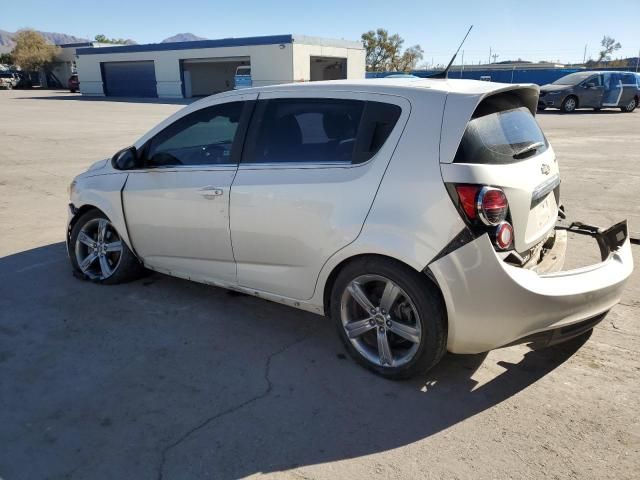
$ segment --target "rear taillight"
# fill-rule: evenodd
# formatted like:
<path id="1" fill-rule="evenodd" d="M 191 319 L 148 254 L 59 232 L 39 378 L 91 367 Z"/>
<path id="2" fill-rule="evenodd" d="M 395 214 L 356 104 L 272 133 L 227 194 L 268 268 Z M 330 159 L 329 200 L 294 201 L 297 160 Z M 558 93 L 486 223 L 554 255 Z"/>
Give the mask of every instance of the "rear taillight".
<path id="1" fill-rule="evenodd" d="M 498 249 L 505 250 L 512 248 L 513 242 L 513 228 L 507 220 L 509 206 L 507 198 L 503 190 L 499 188 L 479 185 L 465 184 L 456 184 L 455 189 L 459 200 L 458 204 L 473 231 L 478 235 L 487 232 Z"/>
<path id="2" fill-rule="evenodd" d="M 506 196 L 502 190 L 498 188 L 485 186 L 462 184 L 455 186 L 460 202 L 460 204 L 468 220 L 473 221 L 478 219 L 484 224 L 490 226 L 494 226 L 499 224 L 506 219 L 508 208 L 508 202 Z"/>
<path id="3" fill-rule="evenodd" d="M 512 245 L 513 241 L 513 229 L 511 225 L 507 222 L 503 222 L 497 226 L 495 234 L 495 243 L 501 250 L 505 250 L 509 249 Z"/>
<path id="4" fill-rule="evenodd" d="M 461 207 L 469 220 L 474 220 L 477 218 L 476 203 L 477 197 L 481 187 L 476 185 L 456 185 L 456 191 L 459 197 Z"/>
<path id="5" fill-rule="evenodd" d="M 476 202 L 476 208 L 479 217 L 484 224 L 492 226 L 497 225 L 504 221 L 506 218 L 508 210 L 508 202 L 505 194 L 501 189 L 490 187 L 482 187 L 478 195 Z"/>

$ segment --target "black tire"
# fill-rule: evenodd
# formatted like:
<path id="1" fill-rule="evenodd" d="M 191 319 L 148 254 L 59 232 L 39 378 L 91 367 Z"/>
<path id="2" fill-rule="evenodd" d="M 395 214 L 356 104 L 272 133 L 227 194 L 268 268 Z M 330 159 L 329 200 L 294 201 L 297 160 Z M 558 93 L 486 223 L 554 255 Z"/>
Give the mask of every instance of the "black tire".
<path id="1" fill-rule="evenodd" d="M 599 107 L 595 107 L 593 108 L 594 112 L 600 112 L 601 110 L 601 108 Z"/>
<path id="2" fill-rule="evenodd" d="M 572 95 L 568 95 L 563 101 L 560 108 L 563 113 L 571 113 L 575 111 L 578 107 L 578 98 Z"/>
<path id="3" fill-rule="evenodd" d="M 622 107 L 620 107 L 622 112 L 625 113 L 631 113 L 637 108 L 638 104 L 638 100 L 635 96 L 626 106 Z"/>
<path id="4" fill-rule="evenodd" d="M 75 223 L 70 234 L 69 247 L 69 257 L 76 276 L 82 279 L 104 284 L 114 284 L 125 283 L 139 278 L 144 272 L 143 266 L 121 238 L 107 217 L 101 211 L 94 209 L 83 214 Z M 97 273 L 98 268 L 103 273 L 102 260 L 97 256 L 90 269 L 83 270 L 79 264 L 80 257 L 86 249 L 88 254 L 94 254 L 84 242 L 77 241 L 81 233 L 87 234 L 87 228 L 97 223 L 100 224 L 100 220 L 106 220 L 109 228 L 107 235 L 111 235 L 114 244 L 119 241 L 121 250 L 117 252 L 104 253 L 108 266 L 112 268 L 112 272 L 107 275 Z M 108 245 L 106 237 L 103 244 Z M 97 242 L 99 241 L 93 237 L 91 238 Z"/>
<path id="5" fill-rule="evenodd" d="M 70 89 L 70 93 L 76 93 L 77 90 L 75 89 Z"/>
<path id="6" fill-rule="evenodd" d="M 330 301 L 330 316 L 334 321 L 341 339 L 351 357 L 364 367 L 386 378 L 393 379 L 405 379 L 427 371 L 437 364 L 446 352 L 447 332 L 447 322 L 446 311 L 438 288 L 424 275 L 397 261 L 378 257 L 364 257 L 348 264 L 340 271 L 333 286 Z M 381 276 L 397 285 L 402 291 L 395 304 L 397 309 L 404 308 L 406 301 L 400 302 L 406 293 L 419 318 L 413 320 L 420 323 L 421 336 L 419 342 L 411 343 L 394 334 L 390 324 L 385 335 L 389 335 L 389 345 L 407 343 L 416 351 L 407 362 L 398 366 L 385 365 L 373 362 L 357 349 L 347 335 L 342 316 L 344 298 L 350 298 L 347 289 L 354 280 L 366 276 Z M 384 325 L 378 323 L 383 327 L 375 327 L 370 331 L 360 335 L 378 335 L 378 329 L 384 330 Z M 393 322 L 397 321 L 394 313 Z M 370 320 L 372 326 L 374 320 Z"/>
<path id="7" fill-rule="evenodd" d="M 539 111 L 543 111 L 547 108 L 544 106 L 538 106 L 537 109 Z"/>

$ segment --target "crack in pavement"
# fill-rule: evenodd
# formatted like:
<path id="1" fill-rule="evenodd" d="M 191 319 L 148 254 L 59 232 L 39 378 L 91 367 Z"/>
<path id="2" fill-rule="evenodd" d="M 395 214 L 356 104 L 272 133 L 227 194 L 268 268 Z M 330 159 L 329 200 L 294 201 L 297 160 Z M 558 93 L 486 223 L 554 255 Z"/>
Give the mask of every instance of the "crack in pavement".
<path id="1" fill-rule="evenodd" d="M 192 435 L 210 424 L 216 420 L 227 415 L 234 413 L 247 406 L 268 396 L 271 392 L 273 388 L 273 384 L 270 378 L 270 372 L 272 359 L 311 337 L 318 331 L 318 327 L 309 333 L 286 345 L 274 352 L 268 355 L 265 363 L 264 372 L 264 378 L 267 383 L 267 388 L 261 393 L 252 397 L 237 405 L 207 418 L 183 434 L 175 441 L 168 445 L 162 450 L 158 470 L 157 479 L 162 480 L 168 452 L 182 443 Z"/>

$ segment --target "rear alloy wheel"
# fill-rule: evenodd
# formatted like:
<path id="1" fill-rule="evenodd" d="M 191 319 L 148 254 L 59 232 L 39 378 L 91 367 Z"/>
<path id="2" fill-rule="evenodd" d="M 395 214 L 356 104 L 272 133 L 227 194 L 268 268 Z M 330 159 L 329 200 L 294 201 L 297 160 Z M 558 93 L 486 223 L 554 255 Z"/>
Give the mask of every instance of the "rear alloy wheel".
<path id="1" fill-rule="evenodd" d="M 139 262 L 124 242 L 109 219 L 96 209 L 84 214 L 75 224 L 70 237 L 70 255 L 73 267 L 83 278 L 97 282 L 111 284 L 121 283 L 137 278 L 143 269 Z"/>
<path id="2" fill-rule="evenodd" d="M 437 363 L 445 352 L 446 342 L 446 332 L 443 309 L 434 285 L 422 274 L 390 260 L 382 259 L 357 261 L 345 267 L 336 280 L 331 299 L 331 314 L 337 325 L 341 338 L 352 357 L 366 367 L 387 378 L 406 378 L 425 371 Z"/>
<path id="3" fill-rule="evenodd" d="M 637 105 L 637 100 L 634 96 L 631 100 L 626 106 L 622 107 L 621 106 L 621 111 L 625 113 L 630 113 L 634 111 L 636 109 Z"/>
<path id="4" fill-rule="evenodd" d="M 574 112 L 577 107 L 577 101 L 576 97 L 572 96 L 569 96 L 562 102 L 561 109 L 564 113 L 570 113 Z"/>

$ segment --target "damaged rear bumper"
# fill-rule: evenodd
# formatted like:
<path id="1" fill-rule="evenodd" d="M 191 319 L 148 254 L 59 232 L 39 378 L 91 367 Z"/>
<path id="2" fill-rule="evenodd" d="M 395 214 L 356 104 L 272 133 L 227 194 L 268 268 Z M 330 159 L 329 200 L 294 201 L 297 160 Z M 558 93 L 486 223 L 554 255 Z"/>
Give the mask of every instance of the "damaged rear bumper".
<path id="1" fill-rule="evenodd" d="M 604 231 L 596 230 L 590 233 L 597 239 L 603 262 L 578 269 L 548 273 L 514 266 L 503 261 L 494 249 L 487 235 L 478 238 L 432 263 L 429 268 L 441 288 L 446 305 L 449 321 L 448 350 L 454 353 L 478 353 L 516 343 L 529 343 L 551 337 L 550 341 L 570 338 L 591 328 L 602 319 L 608 310 L 619 302 L 624 285 L 633 269 L 630 241 L 626 222 L 621 222 Z M 551 252 L 558 262 L 564 261 L 564 252 Z"/>

